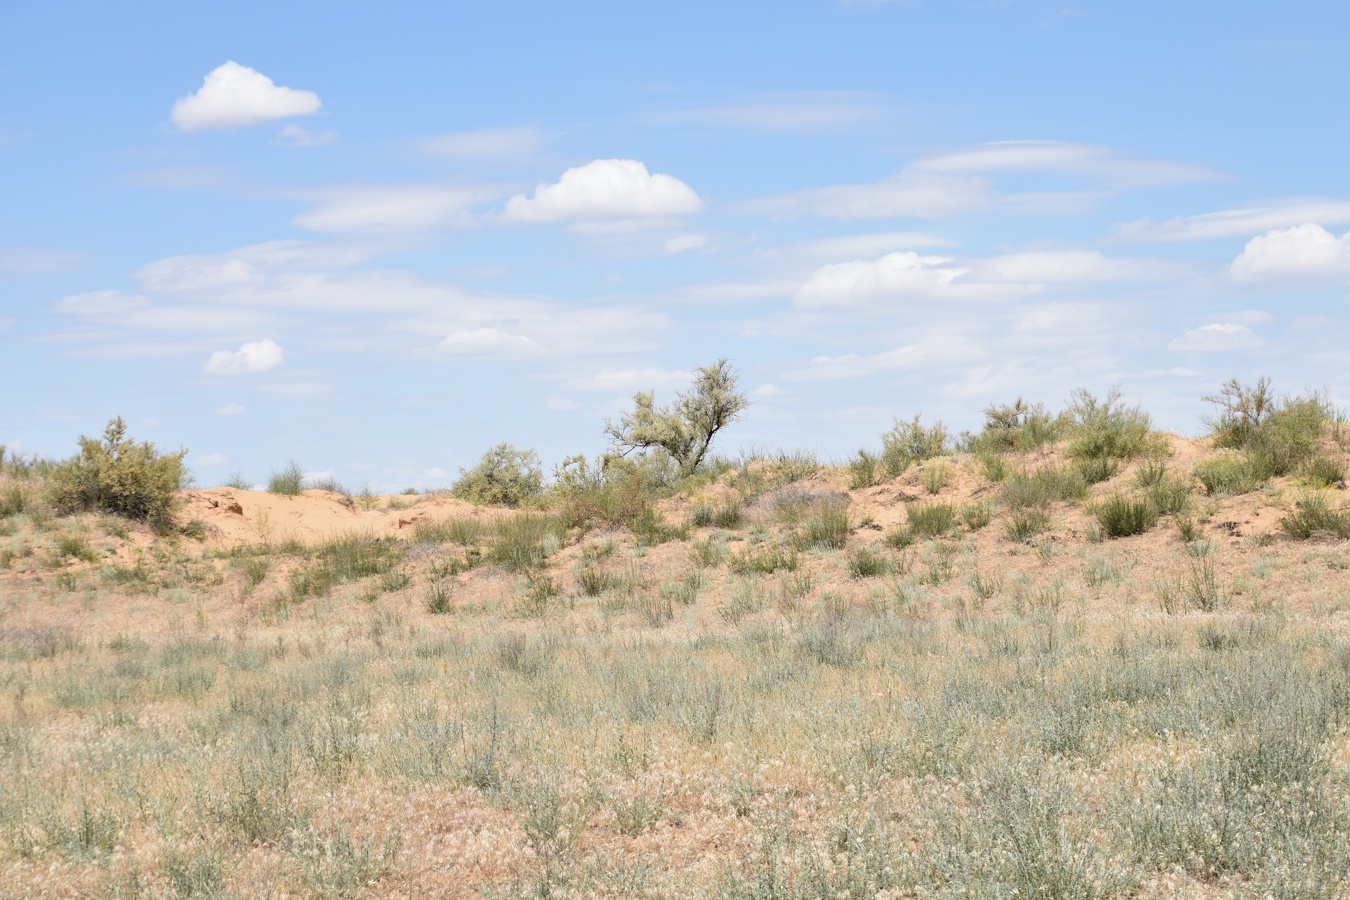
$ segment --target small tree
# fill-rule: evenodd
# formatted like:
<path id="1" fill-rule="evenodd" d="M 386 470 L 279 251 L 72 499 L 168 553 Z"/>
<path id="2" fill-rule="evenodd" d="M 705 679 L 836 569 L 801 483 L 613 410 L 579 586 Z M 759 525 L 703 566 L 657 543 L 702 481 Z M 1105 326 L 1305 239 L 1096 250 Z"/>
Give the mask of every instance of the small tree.
<path id="1" fill-rule="evenodd" d="M 189 482 L 183 462 L 187 450 L 161 455 L 151 442 L 136 442 L 127 437 L 125 422 L 119 416 L 108 423 L 102 441 L 81 436 L 79 454 L 56 467 L 52 475 L 52 499 L 55 506 L 64 512 L 100 510 L 147 522 L 161 531 L 170 528 L 177 503 L 176 492 Z"/>
<path id="2" fill-rule="evenodd" d="M 606 419 L 605 433 L 611 438 L 615 455 L 625 457 L 636 451 L 664 451 L 678 466 L 680 476 L 687 476 L 696 471 L 703 461 L 715 436 L 729 424 L 739 419 L 749 405 L 749 398 L 739 390 L 739 377 L 724 356 L 714 363 L 698 369 L 691 390 L 677 394 L 675 402 L 667 406 L 656 406 L 653 391 L 635 393 L 633 411 L 621 414 L 618 424 Z"/>
<path id="3" fill-rule="evenodd" d="M 488 450 L 473 469 L 461 469 L 461 475 L 451 489 L 453 495 L 476 504 L 518 506 L 526 500 L 541 493 L 543 481 L 539 455 L 533 450 L 519 450 L 508 443 L 501 443 Z"/>

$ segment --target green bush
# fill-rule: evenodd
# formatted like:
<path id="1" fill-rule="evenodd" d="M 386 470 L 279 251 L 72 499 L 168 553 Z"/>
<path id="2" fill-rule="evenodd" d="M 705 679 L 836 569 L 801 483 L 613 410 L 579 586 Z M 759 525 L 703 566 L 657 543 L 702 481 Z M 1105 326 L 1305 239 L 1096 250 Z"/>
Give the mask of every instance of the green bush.
<path id="1" fill-rule="evenodd" d="M 565 527 L 586 531 L 599 527 L 626 527 L 631 529 L 654 515 L 654 504 L 665 483 L 664 473 L 654 470 L 647 460 L 637 462 L 612 458 L 590 464 L 583 455 L 566 458 L 554 471 L 554 483 L 549 493 L 550 502 L 558 511 Z M 709 522 L 715 510 L 708 508 Z"/>
<path id="2" fill-rule="evenodd" d="M 187 452 L 159 453 L 151 442 L 135 442 L 126 436 L 125 423 L 119 416 L 108 423 L 102 441 L 81 436 L 79 455 L 57 465 L 51 472 L 51 501 L 62 512 L 98 510 L 149 523 L 160 531 L 170 529 L 177 503 L 176 492 L 190 481 L 183 460 Z"/>
<path id="3" fill-rule="evenodd" d="M 1112 388 L 1104 399 L 1099 399 L 1085 389 L 1079 388 L 1072 392 L 1067 412 L 1069 421 L 1067 455 L 1075 460 L 1122 460 L 1155 454 L 1164 447 L 1162 436 L 1153 431 L 1150 417 L 1137 406 L 1129 407 L 1125 406 L 1118 388 Z"/>
<path id="4" fill-rule="evenodd" d="M 1246 493 L 1260 487 L 1268 478 L 1257 463 L 1244 453 L 1228 453 L 1198 462 L 1193 471 L 1210 495 L 1226 496 Z"/>
<path id="5" fill-rule="evenodd" d="M 304 487 L 304 472 L 298 463 L 291 460 L 284 469 L 274 472 L 270 475 L 267 488 L 267 492 L 287 496 L 294 496 L 299 494 Z"/>
<path id="6" fill-rule="evenodd" d="M 953 504 L 941 502 L 931 503 L 907 503 L 906 507 L 909 529 L 916 534 L 931 537 L 939 537 L 947 534 L 955 527 L 957 520 L 957 511 Z"/>
<path id="7" fill-rule="evenodd" d="M 891 430 L 882 436 L 883 450 L 881 456 L 882 465 L 889 477 L 897 477 L 905 472 L 910 465 L 949 453 L 949 436 L 945 426 L 940 420 L 930 427 L 921 425 L 921 416 L 916 415 L 912 421 L 896 420 Z"/>
<path id="8" fill-rule="evenodd" d="M 985 422 L 980 435 L 968 436 L 965 442 L 966 449 L 972 452 L 983 453 L 1026 452 L 1059 440 L 1066 424 L 1064 418 L 1052 416 L 1042 403 L 1028 404 L 1019 396 L 1012 404 L 991 405 L 984 410 Z"/>
<path id="9" fill-rule="evenodd" d="M 816 504 L 809 514 L 804 518 L 802 530 L 797 537 L 798 546 L 804 548 L 842 549 L 846 544 L 849 533 L 848 505 L 846 500 L 828 500 Z"/>
<path id="10" fill-rule="evenodd" d="M 1049 514 L 1043 509 L 1038 507 L 1027 508 L 1014 510 L 1011 514 L 1006 527 L 1006 533 L 1009 539 L 1021 543 L 1029 543 L 1035 537 L 1048 529 L 1050 524 Z"/>
<path id="11" fill-rule="evenodd" d="M 1155 526 L 1159 518 L 1159 511 L 1147 498 L 1131 496 L 1117 492 L 1096 504 L 1092 511 L 1107 536 L 1113 538 L 1117 538 L 1142 534 Z"/>
<path id="12" fill-rule="evenodd" d="M 519 450 L 508 443 L 501 443 L 487 451 L 472 470 L 461 469 L 461 476 L 450 489 L 453 496 L 480 505 L 497 505 L 516 507 L 542 493 L 543 478 L 538 455 L 534 450 Z"/>
<path id="13" fill-rule="evenodd" d="M 890 573 L 893 567 L 891 559 L 884 554 L 878 552 L 872 548 L 865 547 L 857 550 L 847 561 L 847 569 L 851 577 L 855 579 L 861 579 L 877 577 Z"/>
<path id="14" fill-rule="evenodd" d="M 1089 485 L 1078 467 L 1061 468 L 1053 466 L 1045 466 L 1032 471 L 1022 470 L 1016 471 L 1004 479 L 1001 490 L 1001 500 L 1011 509 L 1043 508 L 1056 501 L 1072 502 L 1084 499 L 1089 494 Z"/>
<path id="15" fill-rule="evenodd" d="M 878 475 L 881 461 L 877 457 L 865 450 L 859 450 L 848 466 L 850 478 L 849 488 L 853 490 L 875 486 L 879 481 Z"/>
<path id="16" fill-rule="evenodd" d="M 1320 491 L 1313 491 L 1305 494 L 1296 502 L 1294 511 L 1281 520 L 1281 526 L 1286 533 L 1299 540 L 1306 540 L 1322 535 L 1343 539 L 1350 538 L 1350 510 L 1332 508 L 1325 493 Z"/>
<path id="17" fill-rule="evenodd" d="M 1327 487 L 1343 482 L 1346 476 L 1344 464 L 1341 460 L 1327 455 L 1318 454 L 1307 461 L 1300 469 L 1301 476 L 1316 486 Z"/>

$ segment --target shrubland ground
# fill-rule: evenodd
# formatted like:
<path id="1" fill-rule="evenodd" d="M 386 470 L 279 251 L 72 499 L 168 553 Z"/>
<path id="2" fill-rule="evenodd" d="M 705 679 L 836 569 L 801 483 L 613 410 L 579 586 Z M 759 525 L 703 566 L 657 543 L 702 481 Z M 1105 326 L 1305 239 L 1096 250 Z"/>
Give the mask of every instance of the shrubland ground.
<path id="1" fill-rule="evenodd" d="M 0 895 L 72 897 L 378 896 L 849 897 L 1343 897 L 1350 887 L 1350 514 L 1343 510 L 1346 434 L 1316 397 L 1255 406 L 1249 392 L 1222 405 L 1211 436 L 1197 442 L 1155 433 L 1140 411 L 1080 394 L 1062 416 L 1020 403 L 991 410 L 985 431 L 957 442 L 919 420 L 900 422 L 876 451 L 834 468 L 793 452 L 714 461 L 662 482 L 638 465 L 601 471 L 580 461 L 544 490 L 518 450 L 498 448 L 492 485 L 526 483 L 483 507 L 448 494 L 352 496 L 279 481 L 273 494 L 231 487 L 180 491 L 172 515 L 129 520 L 71 500 L 71 473 L 39 460 L 5 460 L 0 484 L 0 868 Z"/>

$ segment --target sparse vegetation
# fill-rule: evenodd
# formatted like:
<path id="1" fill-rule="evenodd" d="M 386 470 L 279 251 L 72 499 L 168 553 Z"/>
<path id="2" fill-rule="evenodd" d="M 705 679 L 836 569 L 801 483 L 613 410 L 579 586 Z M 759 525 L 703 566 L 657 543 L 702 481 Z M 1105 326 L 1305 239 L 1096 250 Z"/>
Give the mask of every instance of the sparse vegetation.
<path id="1" fill-rule="evenodd" d="M 1343 764 L 1350 707 L 1350 643 L 1337 625 L 1350 592 L 1350 516 L 1338 478 L 1346 458 L 1327 432 L 1281 476 L 1266 475 L 1252 435 L 1313 432 L 1307 408 L 1281 424 L 1282 400 L 1261 406 L 1237 447 L 1130 441 L 1140 419 L 1111 398 L 1091 415 L 1054 416 L 1020 402 L 993 411 L 962 452 L 865 493 L 842 492 L 853 472 L 761 450 L 680 476 L 654 452 L 563 468 L 563 478 L 513 507 L 471 510 L 435 491 L 392 505 L 343 504 L 350 531 L 321 535 L 261 520 L 257 504 L 298 511 L 334 500 L 239 497 L 248 521 L 194 492 L 187 525 L 156 535 L 98 510 L 67 515 L 48 504 L 54 467 L 0 456 L 0 586 L 13 601 L 0 611 L 0 681 L 10 686 L 0 726 L 0 883 L 15 896 L 421 896 L 880 897 L 1337 897 L 1350 890 L 1350 783 Z M 1189 477 L 1195 458 L 1255 466 L 1265 490 L 1230 497 Z M 1109 452 L 1068 453 L 1086 427 Z M 939 469 L 950 475 L 933 498 L 925 481 Z"/>
<path id="2" fill-rule="evenodd" d="M 267 492 L 286 496 L 297 496 L 304 488 L 304 473 L 299 463 L 292 460 L 282 469 L 274 472 L 268 477 Z"/>

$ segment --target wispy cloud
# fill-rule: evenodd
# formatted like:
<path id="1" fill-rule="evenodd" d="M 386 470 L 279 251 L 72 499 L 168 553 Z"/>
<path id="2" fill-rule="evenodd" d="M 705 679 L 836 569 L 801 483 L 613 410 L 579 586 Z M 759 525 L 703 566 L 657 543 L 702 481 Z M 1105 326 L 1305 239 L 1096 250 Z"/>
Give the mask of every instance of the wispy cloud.
<path id="1" fill-rule="evenodd" d="M 518 162 L 530 159 L 538 153 L 543 143 L 539 130 L 531 126 L 522 127 L 485 129 L 449 133 L 426 139 L 419 144 L 424 152 L 460 160 L 473 161 L 507 161 Z"/>
<path id="2" fill-rule="evenodd" d="M 1285 200 L 1244 208 L 1238 208 L 1188 216 L 1178 216 L 1159 221 L 1146 217 L 1118 226 L 1112 237 L 1121 241 L 1158 242 L 1205 240 L 1250 236 L 1272 230 L 1310 223 L 1324 226 L 1350 224 L 1350 201 L 1326 198 Z"/>

